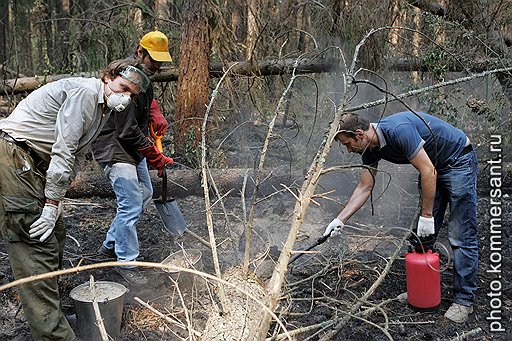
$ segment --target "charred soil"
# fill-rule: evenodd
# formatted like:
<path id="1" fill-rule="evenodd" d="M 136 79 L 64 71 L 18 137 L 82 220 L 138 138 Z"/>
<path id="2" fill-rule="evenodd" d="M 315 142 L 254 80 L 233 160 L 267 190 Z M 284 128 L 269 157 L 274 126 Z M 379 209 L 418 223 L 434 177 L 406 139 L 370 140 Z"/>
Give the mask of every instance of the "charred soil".
<path id="1" fill-rule="evenodd" d="M 444 318 L 443 314 L 452 302 L 451 264 L 441 275 L 441 290 L 442 300 L 439 311 L 427 313 L 414 311 L 395 298 L 406 289 L 404 247 L 384 280 L 374 292 L 341 328 L 335 340 L 422 340 L 448 340 L 469 332 L 475 333 L 468 340 L 512 340 L 510 317 L 511 299 L 511 253 L 506 241 L 510 239 L 510 219 L 512 204 L 509 197 L 503 197 L 500 204 L 502 221 L 500 250 L 491 250 L 490 209 L 492 205 L 486 180 L 479 183 L 479 289 L 474 312 L 464 324 L 455 324 Z M 342 235 L 334 237 L 314 250 L 319 252 L 304 255 L 289 268 L 282 300 L 276 313 L 289 330 L 330 322 L 339 323 L 377 279 L 405 231 L 368 225 L 347 227 Z M 219 299 L 212 285 L 178 293 L 169 273 L 150 267 L 142 269 L 151 282 L 143 287 L 130 286 L 112 267 L 106 267 L 59 277 L 64 312 L 69 315 L 74 329 L 79 332 L 74 316 L 75 310 L 69 294 L 74 287 L 88 281 L 91 274 L 96 279 L 122 283 L 130 289 L 125 302 L 120 341 L 151 340 L 180 340 L 187 336 L 184 329 L 157 316 L 135 301 L 134 297 L 138 297 L 163 313 L 185 324 L 189 321 L 195 330 L 201 331 L 210 312 L 203 308 Z M 66 245 L 64 268 L 104 261 L 97 254 L 116 209 L 114 199 L 96 198 L 85 198 L 78 200 L 67 200 L 65 204 L 65 219 L 69 238 Z M 293 208 L 293 198 L 285 195 L 277 195 L 260 203 L 255 222 L 253 261 L 250 265 L 263 285 L 270 277 L 282 243 L 286 235 Z M 199 249 L 202 253 L 202 271 L 214 274 L 211 250 L 188 233 L 175 239 L 164 229 L 153 204 L 144 214 L 139 224 L 140 261 L 160 262 L 172 253 L 184 248 Z M 221 268 L 225 269 L 240 264 L 243 254 L 243 218 L 240 198 L 226 197 L 221 205 L 214 206 L 215 232 Z M 32 340 L 15 288 L 0 292 L 0 340 Z M 208 240 L 203 198 L 191 196 L 177 200 L 191 230 Z M 313 208 L 294 249 L 304 249 L 319 237 L 332 214 Z M 0 285 L 13 280 L 3 241 L 0 245 Z M 321 331 L 321 326 L 296 336 L 296 340 L 318 340 L 332 325 Z M 489 315 L 499 316 L 505 332 L 491 332 Z M 448 263 L 446 255 L 442 252 L 442 267 Z M 442 234 L 439 241 L 447 246 L 446 235 Z M 497 268 L 498 260 L 501 272 L 489 271 Z M 492 291 L 495 301 L 488 295 Z"/>

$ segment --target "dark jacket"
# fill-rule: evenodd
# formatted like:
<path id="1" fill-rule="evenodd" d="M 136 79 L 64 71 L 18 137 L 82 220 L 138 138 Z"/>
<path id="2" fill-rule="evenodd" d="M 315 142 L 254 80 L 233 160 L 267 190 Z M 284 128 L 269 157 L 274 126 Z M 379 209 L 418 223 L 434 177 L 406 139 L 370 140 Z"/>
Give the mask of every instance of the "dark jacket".
<path id="1" fill-rule="evenodd" d="M 148 128 L 149 112 L 151 103 L 153 99 L 153 88 L 151 83 L 145 93 L 141 93 L 137 96 L 133 98 L 129 106 L 121 112 L 112 111 L 111 116 L 94 142 L 92 146 L 92 150 L 95 160 L 102 166 L 110 165 L 114 163 L 121 162 L 136 165 L 145 157 L 136 150 L 151 145 L 147 138 L 149 134 Z"/>

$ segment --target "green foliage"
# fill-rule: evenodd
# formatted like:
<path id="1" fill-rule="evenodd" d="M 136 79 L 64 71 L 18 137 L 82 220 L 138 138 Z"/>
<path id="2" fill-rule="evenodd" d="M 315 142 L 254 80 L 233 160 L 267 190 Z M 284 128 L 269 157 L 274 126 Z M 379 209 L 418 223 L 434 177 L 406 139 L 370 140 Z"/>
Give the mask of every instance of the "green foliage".
<path id="1" fill-rule="evenodd" d="M 46 67 L 43 71 L 43 75 L 51 75 L 55 73 L 55 69 L 52 65 L 48 56 L 49 55 L 45 55 L 44 58 L 44 63 Z"/>
<path id="2" fill-rule="evenodd" d="M 68 12 L 59 14 L 55 1 L 38 1 L 16 1 L 12 3 L 14 7 L 14 24 L 8 34 L 13 46 L 7 52 L 6 66 L 27 75 L 88 72 L 106 68 L 111 61 L 133 53 L 141 36 L 155 27 L 170 36 L 179 36 L 179 26 L 172 24 L 174 18 L 157 19 L 150 7 L 143 0 L 120 3 L 91 0 L 72 1 Z M 178 54 L 171 51 L 173 56 Z"/>
<path id="3" fill-rule="evenodd" d="M 447 62 L 448 60 L 446 52 L 444 49 L 437 48 L 433 48 L 428 51 L 424 56 L 424 62 L 427 69 L 438 79 L 442 79 L 444 74 L 447 72 L 448 68 Z"/>

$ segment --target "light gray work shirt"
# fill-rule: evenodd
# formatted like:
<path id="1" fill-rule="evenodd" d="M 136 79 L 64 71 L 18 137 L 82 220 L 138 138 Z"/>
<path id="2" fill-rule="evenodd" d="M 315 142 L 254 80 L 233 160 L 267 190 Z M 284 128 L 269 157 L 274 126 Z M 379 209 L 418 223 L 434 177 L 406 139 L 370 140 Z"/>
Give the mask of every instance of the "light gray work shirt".
<path id="1" fill-rule="evenodd" d="M 100 79 L 75 77 L 59 80 L 45 85 L 34 91 L 21 101 L 8 117 L 0 121 L 0 129 L 19 141 L 24 141 L 43 159 L 49 162 L 46 179 L 45 196 L 50 199 L 61 200 L 64 196 L 80 165 L 90 148 L 92 142 L 101 130 L 111 112 L 104 104 L 104 83 Z"/>

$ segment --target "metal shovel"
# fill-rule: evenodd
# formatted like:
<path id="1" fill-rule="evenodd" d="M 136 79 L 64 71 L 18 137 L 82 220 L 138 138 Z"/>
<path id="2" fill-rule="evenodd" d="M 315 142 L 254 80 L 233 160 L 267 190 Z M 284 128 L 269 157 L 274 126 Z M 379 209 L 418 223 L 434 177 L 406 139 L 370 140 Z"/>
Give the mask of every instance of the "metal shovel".
<path id="1" fill-rule="evenodd" d="M 154 200 L 155 206 L 166 229 L 174 236 L 181 236 L 186 229 L 187 231 L 187 225 L 178 205 L 175 198 L 167 199 L 167 174 L 165 165 L 163 169 L 162 186 L 162 192 L 161 199 Z M 151 126 L 150 129 L 152 135 L 155 140 L 155 144 L 159 151 L 163 151 L 161 140 L 163 136 L 159 136 L 155 134 Z"/>
<path id="2" fill-rule="evenodd" d="M 162 194 L 161 199 L 154 200 L 155 205 L 158 212 L 163 223 L 165 228 L 174 236 L 180 236 L 187 229 L 187 225 L 176 201 L 175 198 L 167 199 L 167 180 L 166 169 L 164 165 L 163 173 L 162 182 L 163 180 L 162 189 Z"/>

